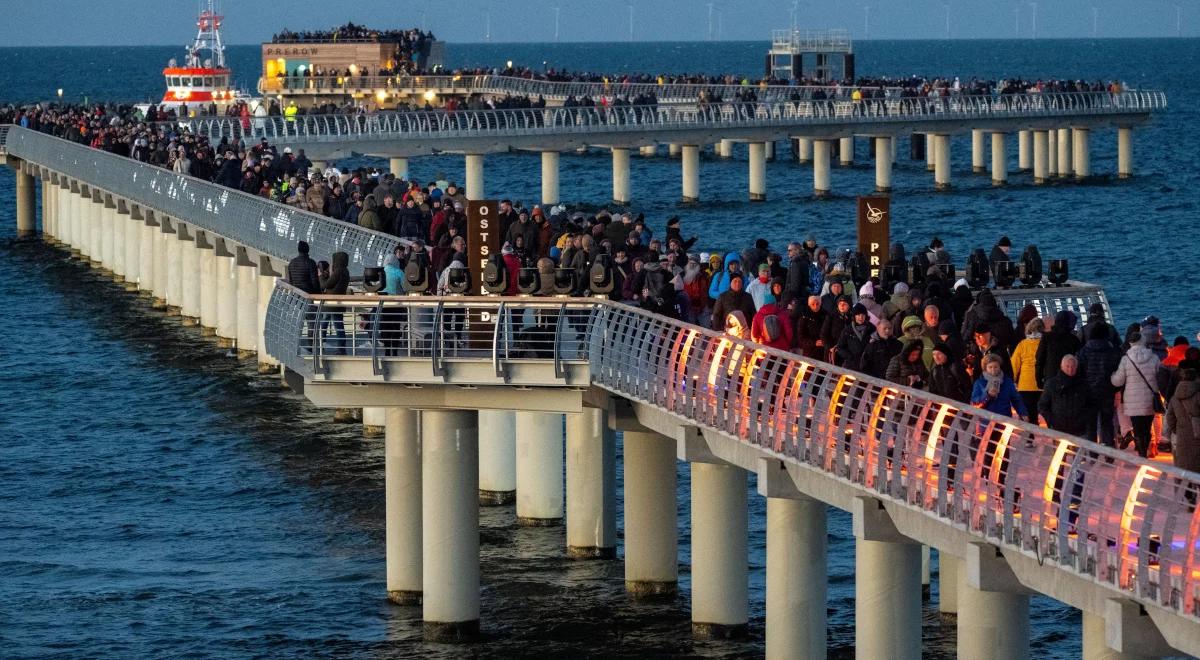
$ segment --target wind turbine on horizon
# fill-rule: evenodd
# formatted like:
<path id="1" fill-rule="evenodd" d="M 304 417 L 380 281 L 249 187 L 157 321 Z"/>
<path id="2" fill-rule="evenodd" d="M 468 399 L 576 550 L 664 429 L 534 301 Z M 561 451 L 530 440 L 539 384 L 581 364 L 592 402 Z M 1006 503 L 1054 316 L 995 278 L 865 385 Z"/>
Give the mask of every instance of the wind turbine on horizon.
<path id="1" fill-rule="evenodd" d="M 951 37 L 951 5 L 947 3 L 943 5 L 945 13 L 945 34 L 944 38 L 948 41 Z"/>
<path id="2" fill-rule="evenodd" d="M 864 24 L 863 39 L 869 39 L 870 13 L 870 5 L 865 3 L 863 7 L 864 13 Z"/>
<path id="3" fill-rule="evenodd" d="M 555 17 L 554 24 L 554 40 L 557 44 L 560 40 L 560 18 L 561 6 L 554 6 L 553 8 Z"/>
<path id="4" fill-rule="evenodd" d="M 1094 4 L 1091 8 L 1092 16 L 1092 38 L 1094 39 L 1098 37 L 1098 9 Z"/>
<path id="5" fill-rule="evenodd" d="M 1032 38 L 1037 40 L 1037 18 L 1038 2 L 1034 1 L 1029 2 L 1032 10 Z"/>

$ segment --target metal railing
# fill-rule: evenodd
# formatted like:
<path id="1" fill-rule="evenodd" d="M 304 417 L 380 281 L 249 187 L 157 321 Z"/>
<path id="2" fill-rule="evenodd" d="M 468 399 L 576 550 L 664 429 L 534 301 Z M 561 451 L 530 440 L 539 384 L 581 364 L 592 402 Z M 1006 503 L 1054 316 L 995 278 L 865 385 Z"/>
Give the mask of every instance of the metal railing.
<path id="1" fill-rule="evenodd" d="M 323 216 L 131 159 L 20 127 L 10 127 L 5 142 L 8 153 L 87 183 L 137 204 L 229 239 L 241 245 L 284 261 L 295 254 L 298 241 L 303 240 L 309 243 L 314 254 L 328 256 L 340 250 L 350 256 L 350 268 L 357 273 L 364 267 L 380 267 L 399 241 L 396 237 Z"/>
<path id="2" fill-rule="evenodd" d="M 1008 95 L 997 97 L 974 96 L 851 101 L 805 101 L 554 108 L 529 109 L 390 112 L 352 115 L 302 115 L 290 118 L 276 116 L 247 118 L 197 117 L 178 122 L 190 131 L 213 140 L 267 137 L 292 142 L 341 142 L 349 140 L 402 139 L 406 137 L 443 138 L 639 133 L 694 129 L 775 128 L 793 130 L 809 127 L 885 125 L 966 120 L 1040 119 L 1058 117 L 1084 117 L 1145 114 L 1165 107 L 1166 99 L 1162 92 L 1080 93 Z"/>
<path id="3" fill-rule="evenodd" d="M 868 493 L 908 505 L 980 537 L 1048 563 L 1147 604 L 1152 603 L 1194 619 L 1200 617 L 1200 517 L 1194 511 L 1200 488 L 1198 475 L 940 397 L 611 302 L 588 299 L 545 301 L 505 298 L 310 297 L 281 282 L 269 302 L 267 350 L 289 368 L 313 380 L 327 379 L 330 360 L 370 362 L 381 375 L 391 362 L 427 362 L 436 376 L 447 360 L 490 361 L 499 377 L 516 361 L 563 363 L 587 363 L 591 384 L 628 399 L 652 405 L 791 461 L 849 481 Z M 343 315 L 346 337 L 339 336 L 328 315 Z M 381 336 L 389 317 L 396 328 L 391 342 Z M 483 319 L 462 338 L 463 319 Z M 565 385 L 551 378 L 544 385 Z"/>

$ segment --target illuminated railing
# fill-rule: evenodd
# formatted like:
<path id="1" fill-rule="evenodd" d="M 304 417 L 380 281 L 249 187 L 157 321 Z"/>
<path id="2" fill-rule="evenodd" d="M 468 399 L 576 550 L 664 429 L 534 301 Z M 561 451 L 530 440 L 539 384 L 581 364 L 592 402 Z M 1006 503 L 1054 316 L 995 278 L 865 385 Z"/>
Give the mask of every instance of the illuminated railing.
<path id="1" fill-rule="evenodd" d="M 247 118 L 199 117 L 179 121 L 192 132 L 212 140 L 268 137 L 291 143 L 381 139 L 487 137 L 661 132 L 665 130 L 756 128 L 800 129 L 804 127 L 885 125 L 889 123 L 940 122 L 955 120 L 990 120 L 1035 118 L 1140 115 L 1166 107 L 1166 98 L 1161 92 L 1091 93 L 1043 93 L 994 97 L 976 96 L 850 101 L 805 101 L 554 108 L 531 109 L 387 112 L 357 115 L 301 115 L 290 118 L 276 116 Z"/>
<path id="2" fill-rule="evenodd" d="M 310 297 L 281 282 L 270 300 L 266 325 L 267 350 L 290 369 L 313 381 L 446 382 L 467 385 L 511 384 L 510 373 L 533 362 L 545 365 L 542 386 L 581 386 L 581 378 L 609 392 L 671 412 L 687 422 L 718 431 L 780 457 L 855 483 L 867 493 L 904 503 L 988 541 L 1031 556 L 1133 598 L 1197 619 L 1200 602 L 1200 517 L 1193 506 L 1200 494 L 1200 476 L 943 398 L 614 303 L 589 299 L 536 300 L 504 298 Z M 471 362 L 488 368 L 467 370 Z"/>

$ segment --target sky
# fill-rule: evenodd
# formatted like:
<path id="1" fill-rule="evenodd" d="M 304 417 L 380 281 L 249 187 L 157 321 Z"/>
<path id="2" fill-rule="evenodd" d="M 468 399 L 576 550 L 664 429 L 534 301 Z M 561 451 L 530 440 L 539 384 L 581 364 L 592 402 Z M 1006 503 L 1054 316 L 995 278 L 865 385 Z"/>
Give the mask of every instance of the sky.
<path id="1" fill-rule="evenodd" d="M 857 39 L 939 39 L 948 37 L 959 39 L 994 38 L 1182 37 L 1200 37 L 1200 0 L 868 0 L 583 0 L 462 0 L 367 2 L 219 0 L 226 21 L 223 35 L 227 44 L 255 44 L 267 40 L 277 29 L 318 29 L 351 21 L 373 27 L 423 27 L 432 30 L 439 39 L 454 43 L 487 41 L 498 42 L 554 41 L 556 16 L 560 41 L 628 41 L 632 6 L 634 41 L 700 41 L 709 39 L 767 41 L 773 29 L 791 27 L 794 13 L 801 28 L 846 28 Z M 4 21 L 0 21 L 0 46 L 123 45 L 178 45 L 190 42 L 195 32 L 194 20 L 199 0 L 3 0 Z"/>

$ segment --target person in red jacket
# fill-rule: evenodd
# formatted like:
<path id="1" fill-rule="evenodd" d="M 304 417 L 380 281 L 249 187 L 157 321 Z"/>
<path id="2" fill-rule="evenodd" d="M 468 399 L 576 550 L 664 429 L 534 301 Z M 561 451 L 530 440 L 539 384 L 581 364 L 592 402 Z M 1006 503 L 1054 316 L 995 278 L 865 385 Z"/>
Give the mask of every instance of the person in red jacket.
<path id="1" fill-rule="evenodd" d="M 755 314 L 751 326 L 751 338 L 760 344 L 785 351 L 790 349 L 792 341 L 792 326 L 789 314 L 780 306 L 779 301 L 783 294 L 784 283 L 782 279 L 776 278 L 770 283 L 770 289 L 764 296 L 764 303 Z"/>
<path id="2" fill-rule="evenodd" d="M 512 245 L 506 242 L 502 247 L 501 253 L 508 275 L 508 285 L 505 291 L 505 295 L 514 296 L 519 294 L 518 282 L 521 265 L 519 258 L 515 255 Z"/>

